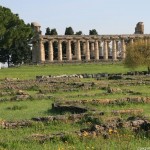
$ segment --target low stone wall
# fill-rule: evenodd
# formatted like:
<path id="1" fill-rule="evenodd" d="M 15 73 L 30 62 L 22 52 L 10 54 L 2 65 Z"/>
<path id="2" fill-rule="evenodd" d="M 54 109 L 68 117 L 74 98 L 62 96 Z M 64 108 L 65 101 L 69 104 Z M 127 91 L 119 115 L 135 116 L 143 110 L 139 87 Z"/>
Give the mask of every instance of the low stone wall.
<path id="1" fill-rule="evenodd" d="M 42 79 L 57 78 L 94 78 L 98 79 L 101 78 L 105 78 L 103 77 L 110 79 L 110 80 L 112 79 L 116 80 L 118 79 L 122 79 L 124 75 L 125 76 L 141 75 L 150 75 L 148 72 L 149 71 L 136 71 L 132 72 L 128 72 L 123 74 L 124 73 L 111 73 L 113 74 L 106 73 L 102 73 L 90 74 L 84 73 L 86 74 L 79 74 L 65 75 L 66 74 L 62 75 L 56 75 L 58 76 L 47 75 L 49 76 L 42 75 L 36 76 L 37 81 L 38 79 Z"/>
<path id="2" fill-rule="evenodd" d="M 126 119 L 117 118 L 113 118 L 109 120 L 108 119 L 105 123 L 97 124 L 91 124 L 91 127 L 87 128 L 80 129 L 79 131 L 71 131 L 69 134 L 74 134 L 74 133 L 80 137 L 96 137 L 101 136 L 105 139 L 107 139 L 111 137 L 111 135 L 119 135 L 120 129 L 127 128 L 133 132 L 133 133 L 137 134 L 141 134 L 141 132 L 145 134 L 147 138 L 148 136 L 149 138 L 150 126 L 150 121 L 145 118 L 139 117 L 130 117 Z M 35 140 L 43 143 L 45 141 L 49 141 L 55 139 L 53 138 L 58 138 L 63 141 L 63 140 L 68 134 L 69 133 L 62 132 L 61 133 L 45 135 L 43 134 L 32 134 L 30 138 L 31 140 Z"/>

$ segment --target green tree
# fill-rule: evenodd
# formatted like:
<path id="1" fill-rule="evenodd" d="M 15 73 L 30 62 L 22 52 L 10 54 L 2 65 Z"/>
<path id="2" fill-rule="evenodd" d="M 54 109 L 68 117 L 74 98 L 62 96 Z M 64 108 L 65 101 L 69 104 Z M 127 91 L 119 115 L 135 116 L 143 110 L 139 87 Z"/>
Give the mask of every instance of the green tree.
<path id="1" fill-rule="evenodd" d="M 150 72 L 150 42 L 148 41 L 142 40 L 138 40 L 133 43 L 128 45 L 126 49 L 126 55 L 125 62 L 124 60 L 125 66 L 126 66 L 130 68 L 135 68 L 139 66 L 147 66 L 149 74 Z"/>
<path id="2" fill-rule="evenodd" d="M 51 30 L 50 35 L 58 35 L 57 30 L 55 28 Z"/>
<path id="3" fill-rule="evenodd" d="M 77 31 L 75 35 L 82 35 L 83 34 L 82 31 L 78 31 L 78 33 Z"/>
<path id="4" fill-rule="evenodd" d="M 72 27 L 67 27 L 65 31 L 65 35 L 74 35 L 74 31 L 73 31 Z"/>
<path id="5" fill-rule="evenodd" d="M 98 31 L 97 33 L 96 29 L 91 29 L 93 30 L 89 30 L 89 35 L 98 35 Z"/>
<path id="6" fill-rule="evenodd" d="M 50 28 L 48 26 L 46 29 L 45 35 L 58 35 L 57 30 L 55 28 L 50 30 Z"/>
<path id="7" fill-rule="evenodd" d="M 31 54 L 30 50 L 29 41 L 33 35 L 32 29 L 30 25 L 28 24 L 26 25 L 23 20 L 19 18 L 18 14 L 13 14 L 9 8 L 7 8 L 0 6 L 0 62 L 8 62 L 8 67 L 10 63 L 16 64 L 29 61 L 29 58 L 31 61 Z M 27 59 L 28 57 L 28 61 Z"/>
<path id="8" fill-rule="evenodd" d="M 49 26 L 48 28 L 47 26 L 45 35 L 51 35 L 51 32 Z"/>

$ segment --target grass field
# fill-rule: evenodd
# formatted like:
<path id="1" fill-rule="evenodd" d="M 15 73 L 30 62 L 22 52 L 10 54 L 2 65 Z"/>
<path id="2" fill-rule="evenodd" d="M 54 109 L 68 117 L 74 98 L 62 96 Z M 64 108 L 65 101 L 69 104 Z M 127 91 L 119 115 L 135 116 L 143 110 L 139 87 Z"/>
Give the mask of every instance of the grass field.
<path id="1" fill-rule="evenodd" d="M 25 79 L 30 79 L 35 78 L 36 75 L 57 75 L 68 74 L 72 74 L 91 73 L 125 73 L 125 72 L 133 70 L 133 69 L 126 68 L 122 63 L 116 63 L 118 64 L 112 63 L 85 63 L 83 64 L 58 64 L 40 65 L 23 66 L 10 68 L 6 69 L 1 69 L 0 72 L 0 79 L 2 79 L 6 77 L 16 78 Z M 140 67 L 135 70 L 145 70 L 148 68 L 144 67 Z"/>
<path id="2" fill-rule="evenodd" d="M 117 80 L 110 80 L 106 77 L 99 80 L 91 78 L 85 79 L 76 79 L 62 80 L 58 79 L 52 80 L 35 80 L 36 75 L 51 75 L 74 74 L 91 73 L 89 74 L 98 73 L 125 73 L 132 70 L 124 67 L 124 65 L 120 63 L 115 64 L 109 63 L 91 63 L 89 64 L 59 64 L 31 66 L 23 66 L 15 68 L 1 69 L 0 72 L 0 143 L 0 150 L 117 150 L 137 150 L 141 148 L 150 148 L 150 134 L 150 128 L 148 133 L 144 131 L 137 133 L 126 127 L 120 129 L 116 129 L 116 133 L 112 134 L 107 131 L 108 138 L 104 138 L 103 134 L 97 135 L 94 134 L 78 136 L 76 132 L 86 128 L 90 128 L 92 125 L 97 124 L 101 125 L 114 118 L 120 118 L 125 120 L 129 117 L 145 117 L 150 120 L 150 103 L 132 103 L 110 104 L 108 105 L 87 103 L 93 100 L 111 100 L 120 99 L 128 97 L 130 98 L 143 97 L 150 98 L 150 76 L 132 76 L 127 79 L 125 78 Z M 89 108 L 87 117 L 81 119 L 73 122 L 66 119 L 65 121 L 58 120 L 48 121 L 41 121 L 37 122 L 32 120 L 32 118 L 39 117 L 57 116 L 58 118 L 62 115 L 68 116 L 73 114 L 69 111 L 61 112 L 52 110 L 52 103 L 57 102 L 66 102 L 81 101 L 86 100 L 88 101 L 83 105 L 87 108 Z M 142 109 L 143 112 L 135 114 L 119 114 L 115 115 L 111 113 L 112 111 L 123 110 L 127 110 L 129 109 Z M 30 121 L 32 125 L 26 126 L 9 126 L 22 121 Z M 99 116 L 93 117 L 91 109 L 100 112 L 105 112 L 104 116 Z M 50 135 L 56 135 L 61 133 L 66 135 L 62 137 L 55 137 L 51 139 L 46 139 Z M 119 89 L 119 91 L 110 93 L 108 92 L 108 88 Z M 146 70 L 146 67 L 140 67 L 135 70 L 142 71 Z M 25 99 L 25 98 L 20 99 L 17 97 L 26 95 L 30 98 Z M 7 80 L 4 78 L 19 78 L 19 80 Z M 40 138 L 32 135 L 34 135 L 38 135 Z"/>

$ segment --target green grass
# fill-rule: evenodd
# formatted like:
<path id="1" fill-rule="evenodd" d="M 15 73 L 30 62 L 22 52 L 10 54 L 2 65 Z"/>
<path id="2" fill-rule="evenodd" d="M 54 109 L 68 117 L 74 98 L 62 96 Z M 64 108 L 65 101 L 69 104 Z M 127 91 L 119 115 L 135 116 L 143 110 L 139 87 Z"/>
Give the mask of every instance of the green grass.
<path id="1" fill-rule="evenodd" d="M 11 129 L 6 129 L 0 128 L 0 150 L 44 150 L 112 150 L 125 150 L 127 149 L 132 150 L 136 150 L 141 147 L 150 147 L 149 138 L 135 136 L 135 134 L 125 129 L 121 131 L 123 134 L 115 135 L 111 135 L 109 139 L 103 139 L 101 136 L 97 137 L 79 137 L 71 131 L 78 131 L 83 128 L 89 127 L 88 123 L 84 122 L 84 123 L 79 122 L 75 123 L 69 122 L 60 122 L 55 121 L 53 122 L 44 123 L 38 122 L 40 123 L 34 122 L 32 126 L 30 127 Z M 122 84 L 126 80 L 110 80 L 104 79 L 100 80 L 90 79 L 81 79 L 81 82 L 94 82 L 95 86 L 90 89 L 86 89 L 78 88 L 73 91 L 68 91 L 66 92 L 58 88 L 58 91 L 51 93 L 46 93 L 46 95 L 52 96 L 52 98 L 39 100 L 10 101 L 0 102 L 0 121 L 5 120 L 10 121 L 14 121 L 29 120 L 34 117 L 41 117 L 51 115 L 55 115 L 56 112 L 51 111 L 52 106 L 51 106 L 54 100 L 58 100 L 62 101 L 67 100 L 82 100 L 105 99 L 114 99 L 127 97 L 146 96 L 150 97 L 150 85 L 146 84 L 138 85 L 133 85 L 130 83 L 139 81 L 138 76 L 137 79 L 132 81 L 127 80 L 128 84 Z M 87 63 L 85 64 L 54 64 L 34 66 L 23 66 L 16 68 L 0 69 L 0 79 L 9 78 L 18 78 L 22 80 L 27 79 L 35 79 L 35 75 L 58 75 L 65 74 L 94 73 L 125 73 L 132 70 L 125 68 L 123 64 L 119 63 L 114 64 L 110 63 Z M 128 104 L 120 106 L 118 105 L 97 105 L 87 104 L 86 106 L 97 110 L 107 112 L 106 116 L 100 116 L 100 119 L 104 120 L 108 117 L 115 117 L 110 113 L 112 110 L 129 109 L 143 109 L 144 111 L 143 115 L 150 117 L 150 104 Z M 62 142 L 62 140 L 58 139 L 50 140 L 43 143 L 33 140 L 31 137 L 32 134 L 44 134 L 48 135 L 54 133 L 59 133 L 64 131 L 67 135 L 66 138 L 66 142 Z M 44 90 L 48 89 L 50 83 L 48 84 L 41 84 L 40 82 L 34 87 L 28 88 L 24 91 L 29 94 L 33 96 L 37 94 L 40 88 Z M 111 94 L 107 93 L 107 86 L 114 88 L 120 88 L 123 92 L 119 93 L 115 93 Z M 129 93 L 124 92 L 125 89 L 128 89 L 137 92 L 141 93 L 141 95 L 136 95 Z M 1 80 L 0 86 L 1 90 L 0 91 L 13 91 L 13 89 L 4 89 L 3 86 L 4 81 Z M 7 95 L 0 98 L 10 98 L 12 95 Z M 122 117 L 127 118 L 129 115 L 122 116 L 118 114 L 118 117 Z M 147 70 L 143 67 L 141 67 L 136 70 Z M 14 83 L 10 81 L 9 85 Z M 145 79 L 149 81 L 149 78 Z"/>
<path id="2" fill-rule="evenodd" d="M 79 138 L 74 135 L 72 135 L 66 140 L 69 140 L 65 142 L 57 141 L 47 141 L 43 143 L 35 142 L 37 141 L 30 140 L 29 134 L 36 133 L 40 133 L 41 128 L 36 128 L 29 129 L 25 129 L 11 130 L 1 131 L 0 138 L 1 138 L 0 142 L 0 146 L 1 150 L 2 148 L 10 150 L 34 150 L 32 149 L 41 150 L 67 150 L 74 150 L 72 149 L 79 150 L 93 150 L 91 149 L 98 150 L 117 150 L 115 149 L 122 150 L 135 150 L 141 147 L 149 147 L 149 139 L 140 138 L 136 137 L 130 133 L 127 132 L 127 133 L 122 136 L 121 135 L 117 136 L 111 136 L 110 139 L 104 139 L 99 137 L 97 138 L 91 137 Z M 16 138 L 13 137 L 15 136 Z"/>
<path id="3" fill-rule="evenodd" d="M 31 119 L 33 117 L 47 116 L 47 110 L 51 107 L 52 101 L 50 100 L 39 100 L 29 101 L 31 100 L 27 101 L 13 102 L 6 102 L 0 103 L 0 109 L 1 119 L 8 120 L 22 120 Z M 12 110 L 10 109 L 9 111 L 8 107 L 14 107 L 12 106 L 17 106 L 24 107 L 24 109 L 18 110 Z"/>
<path id="4" fill-rule="evenodd" d="M 23 66 L 15 68 L 9 68 L 1 69 L 0 72 L 0 79 L 3 79 L 7 77 L 10 78 L 28 79 L 32 79 L 36 77 L 34 76 L 41 75 L 57 75 L 68 74 L 72 74 L 91 73 L 125 73 L 131 69 L 124 67 L 124 65 L 120 63 L 99 63 L 93 63 L 95 64 L 90 63 L 86 63 L 84 64 L 51 64 L 43 65 Z M 146 67 L 139 67 L 141 68 L 137 68 L 137 70 L 146 70 Z"/>

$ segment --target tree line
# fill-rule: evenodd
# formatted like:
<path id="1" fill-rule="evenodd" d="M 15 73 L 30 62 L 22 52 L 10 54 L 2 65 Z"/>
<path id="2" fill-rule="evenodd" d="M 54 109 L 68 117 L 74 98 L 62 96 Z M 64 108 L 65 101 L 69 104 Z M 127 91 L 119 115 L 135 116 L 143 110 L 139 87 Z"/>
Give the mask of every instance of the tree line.
<path id="1" fill-rule="evenodd" d="M 72 27 L 66 27 L 64 35 L 83 35 L 82 31 L 79 31 L 75 33 Z M 50 29 L 48 26 L 46 29 L 45 35 L 58 35 L 56 28 Z M 93 30 L 89 30 L 89 35 L 98 35 L 98 31 L 97 33 L 96 29 L 91 29 Z"/>

